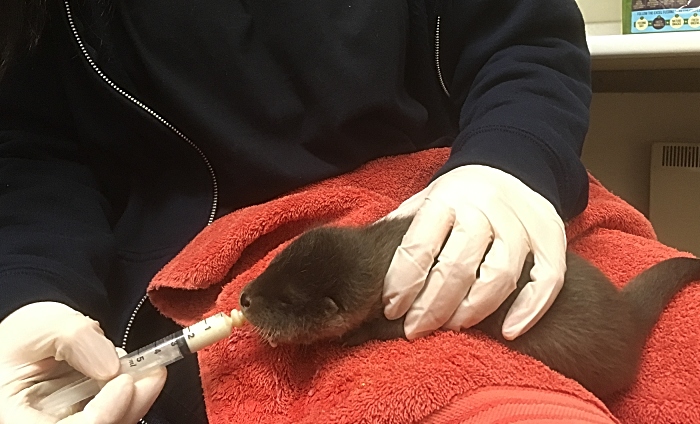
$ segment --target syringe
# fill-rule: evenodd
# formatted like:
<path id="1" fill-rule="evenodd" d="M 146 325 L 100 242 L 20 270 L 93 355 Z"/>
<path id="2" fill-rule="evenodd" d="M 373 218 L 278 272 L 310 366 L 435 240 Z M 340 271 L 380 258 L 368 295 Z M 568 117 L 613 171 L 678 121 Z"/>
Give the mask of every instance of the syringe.
<path id="1" fill-rule="evenodd" d="M 227 337 L 231 334 L 233 327 L 240 327 L 246 321 L 240 311 L 234 309 L 230 316 L 223 313 L 216 314 L 124 356 L 120 358 L 121 367 L 119 373 L 126 373 L 135 377 L 159 366 L 166 366 L 179 360 L 186 356 Z M 96 380 L 85 377 L 57 390 L 37 403 L 36 408 L 48 414 L 57 415 L 60 411 L 97 394 L 102 388 Z"/>

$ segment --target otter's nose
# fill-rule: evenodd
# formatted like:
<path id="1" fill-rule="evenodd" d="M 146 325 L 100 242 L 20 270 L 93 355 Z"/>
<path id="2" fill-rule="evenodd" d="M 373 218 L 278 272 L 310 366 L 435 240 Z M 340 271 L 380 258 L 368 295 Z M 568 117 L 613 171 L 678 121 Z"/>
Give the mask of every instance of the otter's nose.
<path id="1" fill-rule="evenodd" d="M 249 308 L 251 303 L 250 298 L 246 292 L 242 292 L 241 296 L 239 301 L 242 309 L 245 310 Z"/>

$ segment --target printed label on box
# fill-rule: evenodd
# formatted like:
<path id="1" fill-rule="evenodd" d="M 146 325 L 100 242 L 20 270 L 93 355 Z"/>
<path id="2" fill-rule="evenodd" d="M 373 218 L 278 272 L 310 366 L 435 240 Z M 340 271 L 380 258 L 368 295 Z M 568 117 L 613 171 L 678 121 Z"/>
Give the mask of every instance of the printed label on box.
<path id="1" fill-rule="evenodd" d="M 631 33 L 671 32 L 700 30 L 700 0 L 633 0 L 631 9 Z"/>

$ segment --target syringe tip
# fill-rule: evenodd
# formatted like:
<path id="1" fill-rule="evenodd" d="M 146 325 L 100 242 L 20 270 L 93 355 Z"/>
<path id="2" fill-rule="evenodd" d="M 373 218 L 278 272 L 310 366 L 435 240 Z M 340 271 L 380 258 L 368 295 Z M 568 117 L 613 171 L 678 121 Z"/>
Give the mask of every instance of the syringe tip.
<path id="1" fill-rule="evenodd" d="M 233 327 L 241 327 L 246 321 L 246 320 L 243 314 L 240 310 L 234 309 L 231 312 L 232 323 Z"/>

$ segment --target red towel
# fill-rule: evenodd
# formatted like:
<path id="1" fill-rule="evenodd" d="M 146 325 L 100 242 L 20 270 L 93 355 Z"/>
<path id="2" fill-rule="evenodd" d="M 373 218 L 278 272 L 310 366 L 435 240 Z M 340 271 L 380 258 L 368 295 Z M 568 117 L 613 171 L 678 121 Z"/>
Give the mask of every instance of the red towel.
<path id="1" fill-rule="evenodd" d="M 415 341 L 372 342 L 355 348 L 342 348 L 329 343 L 315 346 L 270 348 L 248 326 L 235 331 L 230 338 L 202 351 L 199 358 L 207 411 L 212 424 L 244 421 L 252 423 L 409 423 L 423 420 L 427 423 L 525 422 L 648 423 L 700 423 L 700 340 L 698 336 L 700 309 L 700 285 L 687 287 L 668 307 L 648 342 L 638 383 L 626 394 L 605 405 L 580 386 L 533 359 L 511 351 L 476 332 L 458 333 L 443 331 Z M 239 289 L 259 274 L 269 262 L 289 241 L 311 226 L 327 223 L 342 225 L 370 223 L 394 209 L 404 199 L 423 188 L 450 153 L 444 148 L 377 160 L 349 174 L 330 179 L 266 203 L 239 210 L 221 218 L 202 231 L 184 250 L 156 276 L 149 287 L 150 298 L 160 311 L 181 324 L 188 325 L 214 313 L 238 308 Z M 637 210 L 607 191 L 591 176 L 590 203 L 585 212 L 566 226 L 570 248 L 591 260 L 619 285 L 658 261 L 682 254 L 657 242 L 650 224 Z"/>

